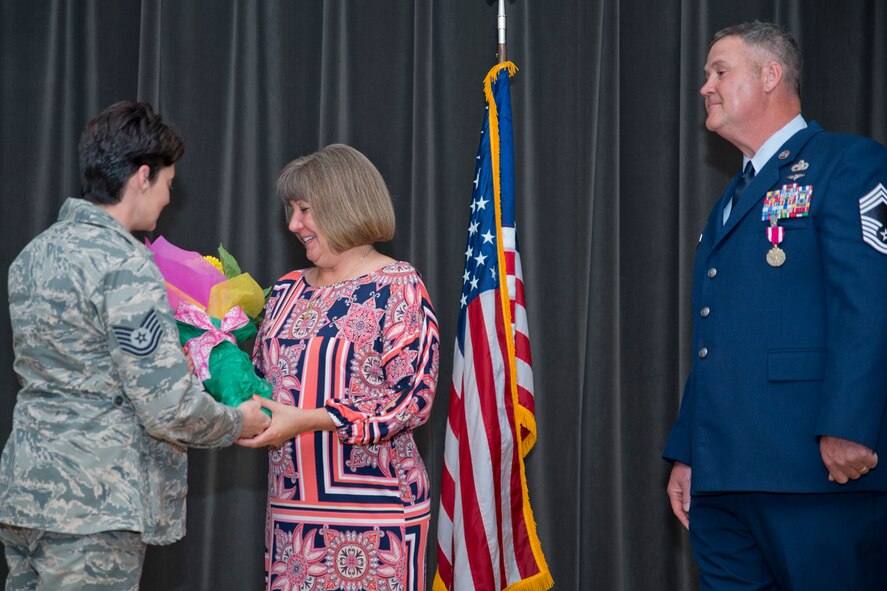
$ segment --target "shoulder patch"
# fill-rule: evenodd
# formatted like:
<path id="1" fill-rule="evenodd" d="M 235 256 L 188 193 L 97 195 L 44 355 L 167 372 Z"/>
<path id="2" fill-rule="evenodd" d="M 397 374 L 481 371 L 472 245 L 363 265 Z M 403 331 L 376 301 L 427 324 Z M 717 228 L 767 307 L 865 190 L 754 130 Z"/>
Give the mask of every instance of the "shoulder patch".
<path id="1" fill-rule="evenodd" d="M 873 190 L 859 199 L 859 206 L 863 241 L 881 254 L 887 255 L 887 190 L 880 182 Z"/>
<path id="2" fill-rule="evenodd" d="M 144 357 L 153 353 L 158 345 L 163 331 L 155 311 L 151 310 L 137 328 L 116 325 L 111 327 L 123 352 L 138 357 Z"/>

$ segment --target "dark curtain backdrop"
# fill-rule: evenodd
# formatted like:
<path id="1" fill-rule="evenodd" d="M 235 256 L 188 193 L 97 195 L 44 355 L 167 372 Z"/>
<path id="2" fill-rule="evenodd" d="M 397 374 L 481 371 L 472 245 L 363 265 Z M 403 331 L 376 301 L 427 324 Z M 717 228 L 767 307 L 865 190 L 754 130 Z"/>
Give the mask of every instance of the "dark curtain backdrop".
<path id="1" fill-rule="evenodd" d="M 531 500 L 556 590 L 689 590 L 696 584 L 686 536 L 671 515 L 664 491 L 668 467 L 658 456 L 677 409 L 689 358 L 689 286 L 693 249 L 708 211 L 740 164 L 739 152 L 703 128 L 704 110 L 698 94 L 708 39 L 720 27 L 757 17 L 784 23 L 796 34 L 804 51 L 804 114 L 830 129 L 887 138 L 887 5 L 877 0 L 748 0 L 740 4 L 691 0 L 509 0 L 509 57 L 521 68 L 513 82 L 519 226 L 534 357 L 539 441 L 527 460 Z M 173 199 L 156 232 L 187 248 L 211 253 L 221 241 L 263 285 L 305 262 L 301 248 L 288 233 L 273 189 L 276 173 L 288 160 L 333 142 L 351 143 L 376 163 L 391 188 L 398 217 L 398 233 L 385 252 L 413 262 L 424 274 L 437 309 L 444 343 L 441 380 L 432 420 L 416 432 L 434 485 L 439 485 L 470 189 L 484 104 L 481 82 L 496 59 L 496 7 L 483 0 L 355 0 L 6 0 L 0 4 L 0 270 L 4 276 L 17 251 L 53 221 L 64 196 L 79 194 L 76 143 L 86 121 L 105 106 L 121 98 L 149 100 L 184 132 L 189 149 L 178 167 Z M 146 590 L 245 590 L 261 588 L 266 458 L 262 452 L 236 448 L 190 453 L 188 536 L 173 546 L 149 548 L 141 587 Z M 0 439 L 7 439 L 16 392 L 4 280 L 0 324 Z M 434 574 L 434 539 L 429 543 L 429 574 Z"/>

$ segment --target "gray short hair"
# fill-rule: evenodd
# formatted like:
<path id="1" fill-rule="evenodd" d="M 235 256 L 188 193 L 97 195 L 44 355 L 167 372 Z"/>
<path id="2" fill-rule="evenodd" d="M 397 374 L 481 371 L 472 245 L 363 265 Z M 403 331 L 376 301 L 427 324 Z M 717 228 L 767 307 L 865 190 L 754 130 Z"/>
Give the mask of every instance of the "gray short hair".
<path id="1" fill-rule="evenodd" d="M 751 21 L 721 29 L 713 37 L 708 47 L 709 51 L 713 45 L 726 37 L 737 36 L 746 44 L 768 54 L 781 64 L 786 86 L 800 98 L 800 90 L 802 63 L 802 57 L 800 48 L 794 37 L 784 26 L 772 23 L 759 21 Z"/>

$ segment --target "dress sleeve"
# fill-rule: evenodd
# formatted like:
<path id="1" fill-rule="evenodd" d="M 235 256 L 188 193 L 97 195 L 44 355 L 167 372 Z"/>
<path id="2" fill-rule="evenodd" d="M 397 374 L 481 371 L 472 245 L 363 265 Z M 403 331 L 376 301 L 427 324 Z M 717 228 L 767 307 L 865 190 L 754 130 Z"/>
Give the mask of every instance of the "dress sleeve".
<path id="1" fill-rule="evenodd" d="M 138 421 L 153 438 L 198 447 L 230 446 L 239 435 L 243 418 L 239 410 L 218 403 L 203 390 L 199 382 L 189 371 L 179 342 L 176 324 L 167 302 L 165 288 L 159 273 L 153 263 L 136 259 L 105 275 L 93 300 L 107 331 L 109 353 L 123 384 L 123 392 L 114 402 L 118 405 L 130 404 Z"/>
<path id="2" fill-rule="evenodd" d="M 401 431 L 419 426 L 429 418 L 436 389 L 439 370 L 439 335 L 436 317 L 424 284 L 417 275 L 409 284 L 392 284 L 381 332 L 383 348 L 381 361 L 384 375 L 384 395 L 362 401 L 332 400 L 326 401 L 326 408 L 337 427 L 337 435 L 343 443 L 358 445 L 374 444 L 391 438 Z"/>

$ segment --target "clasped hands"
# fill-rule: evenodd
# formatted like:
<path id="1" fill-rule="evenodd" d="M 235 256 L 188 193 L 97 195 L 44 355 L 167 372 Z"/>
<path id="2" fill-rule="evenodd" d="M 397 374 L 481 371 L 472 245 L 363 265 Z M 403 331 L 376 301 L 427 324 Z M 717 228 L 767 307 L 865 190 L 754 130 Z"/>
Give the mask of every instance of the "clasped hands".
<path id="1" fill-rule="evenodd" d="M 252 398 L 238 406 L 244 413 L 244 427 L 240 437 L 236 442 L 238 445 L 249 448 L 276 447 L 302 433 L 322 430 L 331 431 L 336 427 L 325 408 L 308 409 L 307 410 L 256 396 Z M 260 410 L 269 409 L 272 415 L 270 419 Z M 246 429 L 249 416 L 250 428 Z M 254 417 L 254 412 L 262 418 Z"/>

